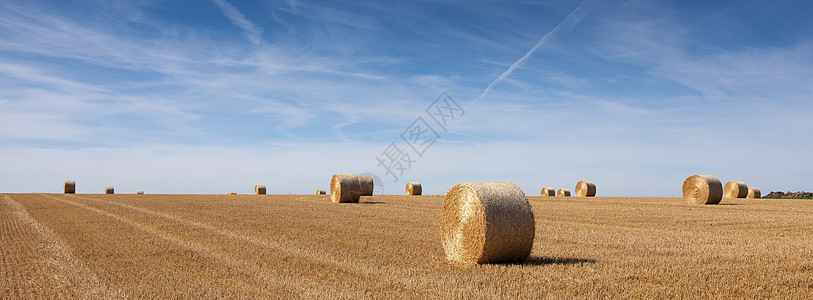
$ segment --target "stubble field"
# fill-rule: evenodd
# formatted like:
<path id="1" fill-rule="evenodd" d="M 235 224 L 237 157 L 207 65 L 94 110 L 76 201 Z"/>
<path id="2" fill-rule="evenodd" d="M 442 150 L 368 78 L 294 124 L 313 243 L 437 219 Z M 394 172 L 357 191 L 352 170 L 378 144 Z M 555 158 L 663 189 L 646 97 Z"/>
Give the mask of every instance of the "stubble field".
<path id="1" fill-rule="evenodd" d="M 813 202 L 808 200 L 726 199 L 716 206 L 688 206 L 679 198 L 551 198 L 529 197 L 536 220 L 536 232 L 532 256 L 523 264 L 459 265 L 446 263 L 439 236 L 442 196 L 364 196 L 358 204 L 331 204 L 327 195 L 184 195 L 0 194 L 0 298 L 334 298 L 665 298 L 759 298 L 772 297 L 801 299 L 813 297 Z"/>

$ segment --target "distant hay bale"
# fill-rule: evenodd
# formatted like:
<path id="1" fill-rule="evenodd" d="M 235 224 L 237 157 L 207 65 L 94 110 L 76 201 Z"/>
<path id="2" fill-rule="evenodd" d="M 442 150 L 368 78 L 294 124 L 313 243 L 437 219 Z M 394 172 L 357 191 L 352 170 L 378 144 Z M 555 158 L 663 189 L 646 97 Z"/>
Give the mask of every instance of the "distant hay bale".
<path id="1" fill-rule="evenodd" d="M 758 188 L 754 187 L 750 187 L 749 186 L 748 191 L 746 198 L 761 198 L 761 192 Z"/>
<path id="2" fill-rule="evenodd" d="M 531 207 L 523 191 L 514 183 L 503 182 L 501 183 L 461 183 L 454 186 L 447 194 L 442 209 L 442 242 L 447 259 L 454 262 L 475 263 L 518 262 L 525 260 L 531 252 L 535 231 L 535 222 Z"/>
<path id="3" fill-rule="evenodd" d="M 66 194 L 75 194 L 76 192 L 76 182 L 74 181 L 69 181 L 65 180 L 64 183 L 63 192 Z"/>
<path id="4" fill-rule="evenodd" d="M 361 195 L 360 190 L 360 181 L 359 176 L 352 174 L 334 174 L 331 179 L 330 190 L 331 201 L 335 203 L 358 203 Z"/>
<path id="5" fill-rule="evenodd" d="M 432 196 L 440 196 L 442 195 L 436 194 L 432 194 Z"/>
<path id="6" fill-rule="evenodd" d="M 360 196 L 371 196 L 373 195 L 374 185 L 373 177 L 369 176 L 357 176 L 359 182 Z"/>
<path id="7" fill-rule="evenodd" d="M 422 193 L 422 187 L 420 183 L 418 182 L 408 182 L 406 185 L 405 189 L 406 195 L 421 195 Z"/>
<path id="8" fill-rule="evenodd" d="M 541 196 L 544 197 L 551 197 L 556 196 L 556 192 L 554 188 L 548 187 L 546 187 L 541 190 Z"/>
<path id="9" fill-rule="evenodd" d="M 577 197 L 595 197 L 596 193 L 596 187 L 595 183 L 588 181 L 579 181 L 576 186 L 575 189 L 575 193 Z"/>
<path id="10" fill-rule="evenodd" d="M 114 187 L 112 186 L 106 186 L 105 189 L 105 194 L 114 194 Z"/>
<path id="11" fill-rule="evenodd" d="M 266 186 L 264 185 L 255 185 L 255 195 L 265 195 L 266 193 Z"/>
<path id="12" fill-rule="evenodd" d="M 229 192 L 228 195 L 237 195 L 237 192 Z"/>
<path id="13" fill-rule="evenodd" d="M 140 190 L 139 190 L 135 192 L 137 193 L 135 194 L 144 194 L 144 191 Z"/>
<path id="14" fill-rule="evenodd" d="M 316 191 L 316 195 L 326 195 L 326 191 L 322 189 L 317 189 Z"/>
<path id="15" fill-rule="evenodd" d="M 745 182 L 739 181 L 730 181 L 725 184 L 724 189 L 724 194 L 725 198 L 745 198 L 748 194 L 748 188 Z"/>
<path id="16" fill-rule="evenodd" d="M 723 188 L 721 182 L 714 175 L 692 175 L 685 180 L 682 189 L 683 197 L 686 202 L 690 204 L 718 204 L 723 196 Z"/>
<path id="17" fill-rule="evenodd" d="M 559 189 L 557 193 L 557 196 L 560 197 L 569 197 L 571 196 L 571 192 L 567 189 Z"/>

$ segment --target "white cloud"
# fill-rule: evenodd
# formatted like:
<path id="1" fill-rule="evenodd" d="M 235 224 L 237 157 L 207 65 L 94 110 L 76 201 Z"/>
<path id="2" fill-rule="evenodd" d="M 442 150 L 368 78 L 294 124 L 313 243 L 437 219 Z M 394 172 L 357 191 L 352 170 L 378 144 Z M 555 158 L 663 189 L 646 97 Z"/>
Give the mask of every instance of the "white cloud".
<path id="1" fill-rule="evenodd" d="M 212 0 L 223 12 L 224 14 L 233 24 L 241 29 L 248 40 L 256 46 L 260 45 L 262 42 L 262 36 L 263 30 L 258 26 L 246 18 L 239 10 L 226 0 Z"/>

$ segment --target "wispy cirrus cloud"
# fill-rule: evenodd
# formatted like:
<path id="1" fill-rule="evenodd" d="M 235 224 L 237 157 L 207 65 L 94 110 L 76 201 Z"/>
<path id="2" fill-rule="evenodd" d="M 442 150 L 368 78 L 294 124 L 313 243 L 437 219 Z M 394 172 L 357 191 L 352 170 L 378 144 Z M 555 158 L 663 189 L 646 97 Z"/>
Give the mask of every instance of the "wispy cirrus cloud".
<path id="1" fill-rule="evenodd" d="M 262 41 L 262 36 L 263 32 L 262 28 L 250 21 L 232 4 L 225 0 L 212 0 L 222 11 L 224 14 L 233 24 L 241 29 L 248 40 L 256 46 L 260 45 Z"/>

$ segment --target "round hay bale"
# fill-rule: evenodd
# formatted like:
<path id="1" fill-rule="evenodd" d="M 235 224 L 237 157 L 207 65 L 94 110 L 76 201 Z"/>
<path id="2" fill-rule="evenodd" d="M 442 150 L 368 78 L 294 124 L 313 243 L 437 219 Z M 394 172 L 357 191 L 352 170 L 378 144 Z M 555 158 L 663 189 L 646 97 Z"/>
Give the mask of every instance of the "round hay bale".
<path id="1" fill-rule="evenodd" d="M 228 195 L 237 195 L 237 192 L 229 192 Z"/>
<path id="2" fill-rule="evenodd" d="M 554 188 L 548 187 L 546 187 L 541 190 L 541 196 L 544 197 L 551 197 L 556 196 L 556 192 Z"/>
<path id="3" fill-rule="evenodd" d="M 718 204 L 723 196 L 723 188 L 721 182 L 714 175 L 692 175 L 685 180 L 682 189 L 683 197 L 686 202 L 690 204 Z"/>
<path id="4" fill-rule="evenodd" d="M 748 194 L 748 187 L 744 182 L 740 181 L 730 181 L 725 184 L 724 189 L 724 198 L 745 198 Z"/>
<path id="5" fill-rule="evenodd" d="M 66 180 L 64 183 L 63 192 L 66 194 L 75 194 L 76 192 L 76 183 L 75 181 L 71 181 Z"/>
<path id="6" fill-rule="evenodd" d="M 334 174 L 331 179 L 330 190 L 331 201 L 335 203 L 358 203 L 361 195 L 360 190 L 360 181 L 359 176 L 352 174 Z"/>
<path id="7" fill-rule="evenodd" d="M 371 176 L 357 176 L 359 182 L 360 196 L 371 196 L 373 195 L 374 185 L 373 177 Z"/>
<path id="8" fill-rule="evenodd" d="M 442 208 L 442 243 L 448 260 L 456 262 L 475 263 L 518 262 L 525 260 L 531 252 L 535 231 L 535 221 L 529 202 L 520 187 L 513 183 L 503 182 L 499 183 L 458 183 L 448 192 Z"/>
<path id="9" fill-rule="evenodd" d="M 316 195 L 326 195 L 326 191 L 322 189 L 317 189 L 316 191 Z"/>
<path id="10" fill-rule="evenodd" d="M 137 193 L 135 194 L 144 194 L 144 191 L 140 190 L 139 190 L 135 192 Z"/>
<path id="11" fill-rule="evenodd" d="M 595 183 L 588 181 L 582 181 L 578 182 L 575 188 L 575 193 L 577 197 L 595 197 L 596 193 L 596 187 Z"/>
<path id="12" fill-rule="evenodd" d="M 266 186 L 264 185 L 255 185 L 255 195 L 265 195 L 266 193 Z"/>
<path id="13" fill-rule="evenodd" d="M 421 195 L 422 193 L 422 188 L 420 183 L 418 182 L 408 182 L 405 189 L 406 195 Z"/>
<path id="14" fill-rule="evenodd" d="M 112 186 L 106 186 L 105 189 L 105 194 L 114 194 L 114 187 Z"/>
<path id="15" fill-rule="evenodd" d="M 754 187 L 750 187 L 749 186 L 748 191 L 746 198 L 761 198 L 761 192 L 758 188 Z"/>
<path id="16" fill-rule="evenodd" d="M 567 189 L 559 189 L 557 192 L 557 196 L 560 197 L 569 197 L 571 196 L 571 192 Z"/>
<path id="17" fill-rule="evenodd" d="M 439 194 L 432 194 L 432 196 L 442 196 Z"/>

